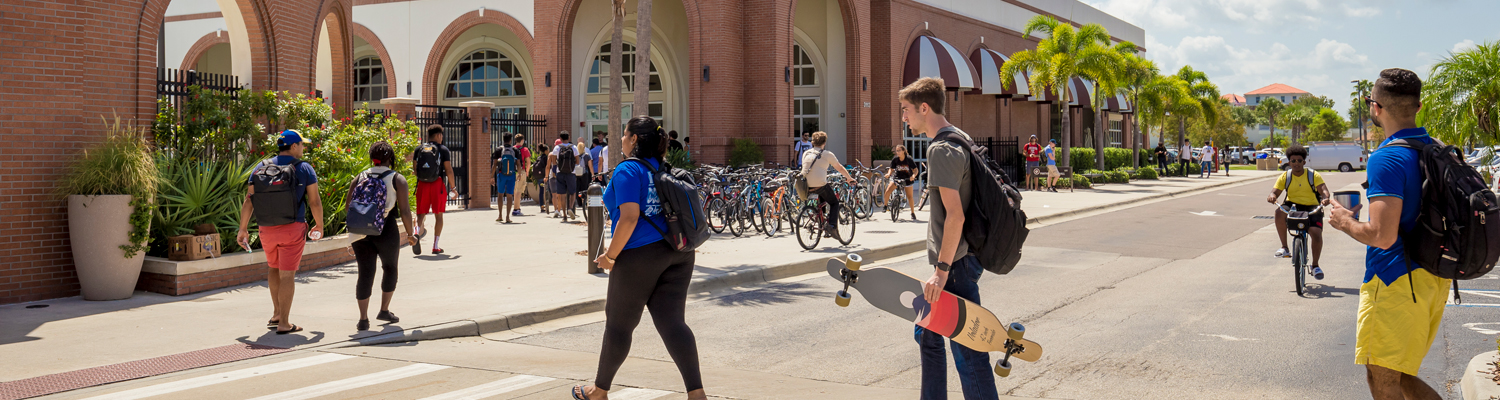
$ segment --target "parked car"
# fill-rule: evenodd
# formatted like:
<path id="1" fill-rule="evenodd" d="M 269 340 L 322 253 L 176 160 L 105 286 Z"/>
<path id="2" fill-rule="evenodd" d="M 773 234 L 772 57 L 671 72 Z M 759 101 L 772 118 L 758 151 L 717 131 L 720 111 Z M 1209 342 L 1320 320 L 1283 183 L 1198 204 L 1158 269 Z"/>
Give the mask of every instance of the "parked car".
<path id="1" fill-rule="evenodd" d="M 1368 155 L 1362 147 L 1354 143 L 1339 142 L 1335 143 L 1314 143 L 1307 146 L 1308 155 L 1306 167 L 1316 170 L 1330 170 L 1334 169 L 1344 172 L 1350 172 L 1365 169 Z"/>
<path id="2" fill-rule="evenodd" d="M 1484 161 L 1492 161 L 1496 158 L 1500 158 L 1496 151 L 1500 150 L 1500 146 L 1494 146 L 1490 147 L 1482 147 L 1471 150 L 1467 155 L 1466 160 L 1468 164 L 1477 168 L 1483 165 L 1492 164 Z"/>

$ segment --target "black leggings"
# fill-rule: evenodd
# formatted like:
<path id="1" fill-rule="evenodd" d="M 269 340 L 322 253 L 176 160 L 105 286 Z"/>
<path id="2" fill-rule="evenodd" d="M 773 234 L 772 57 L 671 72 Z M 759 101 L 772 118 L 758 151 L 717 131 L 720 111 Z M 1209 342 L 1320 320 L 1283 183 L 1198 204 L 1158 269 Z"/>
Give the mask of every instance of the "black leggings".
<path id="1" fill-rule="evenodd" d="M 358 268 L 358 276 L 356 290 L 356 300 L 366 300 L 371 298 L 377 257 L 381 263 L 382 275 L 381 288 L 383 292 L 394 292 L 397 282 L 397 264 L 400 247 L 400 235 L 398 231 L 395 214 L 399 210 L 392 210 L 391 214 L 387 216 L 382 234 L 377 236 L 367 236 L 351 243 Z"/>
<path id="2" fill-rule="evenodd" d="M 813 194 L 817 195 L 821 202 L 828 204 L 828 213 L 825 217 L 826 221 L 825 225 L 830 226 L 836 226 L 838 223 L 839 214 L 841 207 L 841 203 L 837 197 L 831 184 L 819 187 L 811 190 Z"/>
<path id="3" fill-rule="evenodd" d="M 649 308 L 655 326 L 683 379 L 688 392 L 702 388 L 695 337 L 685 322 L 686 297 L 694 265 L 695 253 L 676 252 L 662 240 L 648 245 L 622 251 L 609 277 L 606 305 L 606 324 L 595 387 L 609 391 L 613 378 L 628 355 L 632 341 L 632 334 L 640 321 L 643 307 Z"/>

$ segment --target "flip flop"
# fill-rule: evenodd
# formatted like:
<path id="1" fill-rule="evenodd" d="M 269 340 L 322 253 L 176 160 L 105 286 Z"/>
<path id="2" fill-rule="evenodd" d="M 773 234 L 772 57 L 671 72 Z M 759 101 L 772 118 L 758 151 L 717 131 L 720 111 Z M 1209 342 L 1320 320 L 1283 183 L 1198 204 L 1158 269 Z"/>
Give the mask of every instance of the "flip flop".
<path id="1" fill-rule="evenodd" d="M 284 335 L 292 333 L 299 332 L 303 331 L 303 328 L 299 326 L 294 324 L 291 329 L 286 331 L 278 330 L 276 332 L 277 335 Z"/>
<path id="2" fill-rule="evenodd" d="M 267 329 L 274 329 L 279 325 L 279 321 L 272 319 L 273 320 L 268 320 L 267 325 Z"/>
<path id="3" fill-rule="evenodd" d="M 583 393 L 583 385 L 576 385 L 572 388 L 571 393 L 573 399 L 578 400 L 588 400 L 586 396 Z"/>

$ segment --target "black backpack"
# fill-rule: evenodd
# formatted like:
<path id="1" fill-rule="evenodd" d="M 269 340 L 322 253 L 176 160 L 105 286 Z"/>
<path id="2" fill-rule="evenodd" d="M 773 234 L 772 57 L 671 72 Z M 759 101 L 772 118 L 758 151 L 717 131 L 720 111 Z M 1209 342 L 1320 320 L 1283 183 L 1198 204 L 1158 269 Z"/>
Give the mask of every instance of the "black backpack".
<path id="1" fill-rule="evenodd" d="M 443 167 L 441 159 L 440 148 L 435 144 L 428 142 L 422 144 L 417 150 L 414 159 L 414 168 L 419 181 L 424 182 L 432 182 L 441 179 L 443 174 Z"/>
<path id="2" fill-rule="evenodd" d="M 656 193 L 663 207 L 663 214 L 666 220 L 666 228 L 659 227 L 648 218 L 642 218 L 662 235 L 671 247 L 678 252 L 692 252 L 709 239 L 711 233 L 703 206 L 703 197 L 691 173 L 685 170 L 672 168 L 670 164 L 663 161 L 663 168 L 659 171 L 655 169 L 646 161 L 633 157 L 626 160 L 640 163 L 651 172 L 656 189 Z"/>
<path id="3" fill-rule="evenodd" d="M 1404 243 L 1406 259 L 1440 278 L 1452 279 L 1455 303 L 1461 303 L 1456 281 L 1477 278 L 1490 272 L 1500 256 L 1500 206 L 1494 192 L 1488 188 L 1480 174 L 1464 161 L 1463 152 L 1456 146 L 1443 144 L 1435 139 L 1430 144 L 1394 139 L 1386 145 L 1416 150 L 1423 179 L 1421 201 L 1415 226 L 1400 234 Z M 1489 220 L 1496 220 L 1496 224 L 1488 224 Z"/>
<path id="4" fill-rule="evenodd" d="M 261 226 L 278 226 L 296 222 L 302 198 L 296 195 L 295 189 L 299 184 L 296 171 L 305 161 L 298 160 L 286 166 L 276 165 L 274 158 L 260 162 L 253 171 L 251 177 L 254 193 L 251 198 L 257 223 Z"/>
<path id="5" fill-rule="evenodd" d="M 997 163 L 990 159 L 987 148 L 976 145 L 968 139 L 948 131 L 933 139 L 948 141 L 964 149 L 969 155 L 969 168 L 971 176 L 971 200 L 966 210 L 962 235 L 978 262 L 988 271 L 1003 275 L 1013 270 L 1021 257 L 1021 250 L 1029 231 L 1026 227 L 1027 216 L 1021 208 L 1022 197 Z"/>
<path id="6" fill-rule="evenodd" d="M 557 158 L 558 166 L 558 173 L 563 174 L 572 174 L 577 165 L 577 156 L 575 153 L 575 147 L 568 145 L 560 145 Z"/>
<path id="7" fill-rule="evenodd" d="M 540 183 L 544 180 L 546 172 L 546 157 L 538 156 L 532 164 L 528 173 L 529 178 L 533 181 Z"/>

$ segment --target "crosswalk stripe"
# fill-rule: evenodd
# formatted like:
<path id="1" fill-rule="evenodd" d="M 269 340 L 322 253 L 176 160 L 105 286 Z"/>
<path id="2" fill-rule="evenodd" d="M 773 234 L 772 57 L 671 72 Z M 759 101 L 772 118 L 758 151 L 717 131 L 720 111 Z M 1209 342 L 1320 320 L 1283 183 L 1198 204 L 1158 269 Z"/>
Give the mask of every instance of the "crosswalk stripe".
<path id="1" fill-rule="evenodd" d="M 613 400 L 648 400 L 655 399 L 674 393 L 672 392 L 650 389 L 632 388 L 629 388 L 609 393 L 609 398 Z"/>
<path id="2" fill-rule="evenodd" d="M 449 368 L 445 366 L 419 363 L 405 366 L 399 368 L 320 384 L 307 387 L 259 397 L 251 400 L 302 400 L 336 393 L 379 383 L 383 383 Z"/>
<path id="3" fill-rule="evenodd" d="M 93 397 L 84 400 L 129 400 L 138 399 L 166 394 L 268 374 L 313 366 L 353 358 L 354 356 L 339 354 L 323 354 L 314 356 L 211 375 L 160 384 Z"/>
<path id="4" fill-rule="evenodd" d="M 476 400 L 490 397 L 547 382 L 555 380 L 550 378 L 526 375 L 520 375 L 460 390 L 428 397 L 421 400 Z"/>

